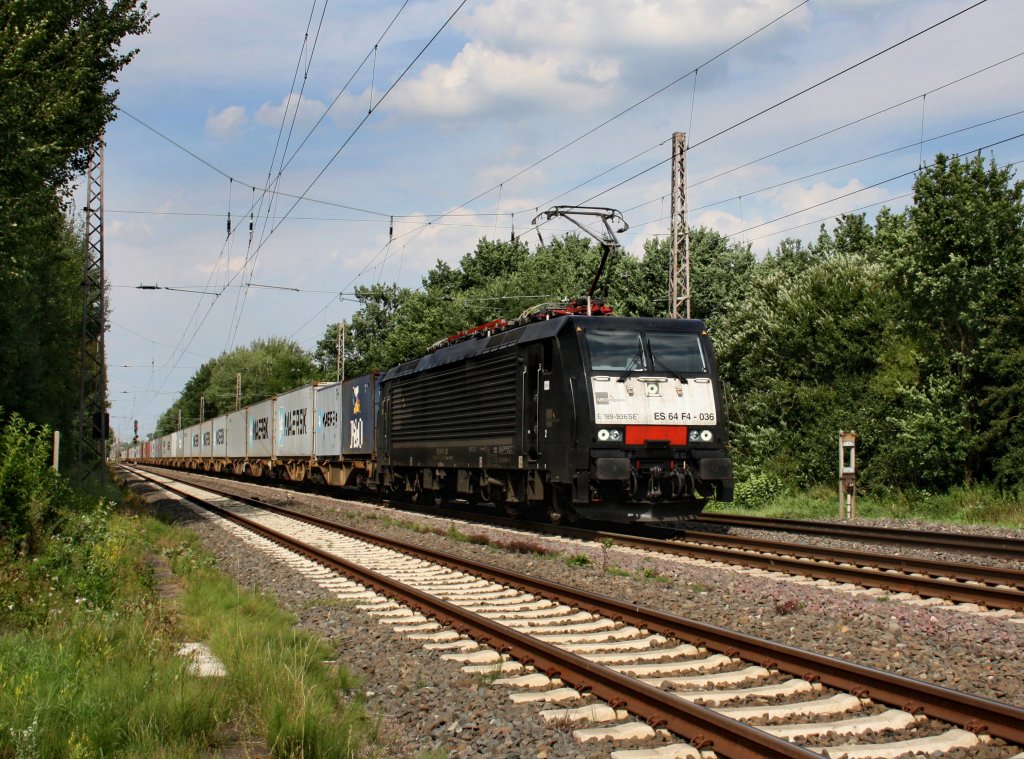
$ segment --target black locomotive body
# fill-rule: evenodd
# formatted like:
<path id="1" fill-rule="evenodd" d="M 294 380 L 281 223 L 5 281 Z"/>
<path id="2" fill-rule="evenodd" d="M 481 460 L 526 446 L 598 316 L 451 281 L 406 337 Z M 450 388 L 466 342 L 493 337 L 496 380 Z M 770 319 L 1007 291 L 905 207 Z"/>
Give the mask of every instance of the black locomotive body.
<path id="1" fill-rule="evenodd" d="M 580 517 L 621 522 L 673 521 L 698 514 L 707 498 L 732 500 L 732 465 L 726 454 L 727 426 L 713 353 L 702 321 L 571 315 L 532 322 L 457 342 L 387 371 L 379 378 L 376 481 L 381 490 L 437 500 L 468 498 L 497 503 L 513 514 L 540 505 L 555 519 Z"/>

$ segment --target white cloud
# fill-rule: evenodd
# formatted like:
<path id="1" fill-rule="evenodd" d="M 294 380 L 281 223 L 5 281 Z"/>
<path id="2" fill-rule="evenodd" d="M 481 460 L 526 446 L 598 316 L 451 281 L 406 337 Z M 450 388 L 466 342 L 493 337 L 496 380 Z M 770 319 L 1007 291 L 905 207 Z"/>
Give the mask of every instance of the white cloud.
<path id="1" fill-rule="evenodd" d="M 577 114 L 607 107 L 624 96 L 623 89 L 629 87 L 634 98 L 636 81 L 648 92 L 682 74 L 708 56 L 793 7 L 791 0 L 744 0 L 725 7 L 700 0 L 654 2 L 610 0 L 567 0 L 539 5 L 531 0 L 492 0 L 459 17 L 456 22 L 469 39 L 452 59 L 433 63 L 398 88 L 387 106 L 404 114 L 432 118 L 515 117 L 518 112 L 563 112 L 567 108 Z M 785 19 L 776 30 L 783 31 L 807 23 L 810 14 L 802 8 Z M 770 32 L 757 40 L 762 43 L 773 36 Z"/>
<path id="2" fill-rule="evenodd" d="M 291 120 L 293 115 L 297 124 L 311 125 L 322 115 L 326 108 L 326 104 L 322 101 L 305 97 L 296 93 L 290 93 L 277 104 L 265 102 L 259 108 L 254 116 L 254 120 L 258 123 L 265 126 L 279 127 L 284 119 Z"/>
<path id="3" fill-rule="evenodd" d="M 211 274 L 219 271 L 223 274 L 234 274 L 240 270 L 247 260 L 245 255 L 229 257 L 226 262 L 219 258 L 214 264 L 205 263 L 196 265 L 196 270 L 203 274 Z"/>
<path id="4" fill-rule="evenodd" d="M 593 62 L 547 52 L 527 56 L 500 50 L 485 44 L 472 42 L 465 45 L 449 64 L 430 64 L 421 75 L 396 91 L 388 103 L 389 109 L 417 116 L 452 118 L 476 117 L 483 115 L 512 115 L 529 104 L 532 111 L 539 106 L 546 109 L 557 104 L 576 103 L 589 108 L 598 100 L 604 101 L 607 96 L 601 92 L 617 76 L 618 64 L 614 61 Z"/>
<path id="5" fill-rule="evenodd" d="M 218 112 L 210 110 L 206 119 L 205 128 L 208 133 L 218 137 L 229 137 L 237 134 L 240 130 L 249 120 L 243 106 L 233 105 L 225 108 Z"/>
<path id="6" fill-rule="evenodd" d="M 654 49 L 716 46 L 763 24 L 793 7 L 791 0 L 747 0 L 731 3 L 710 3 L 705 0 L 664 0 L 656 3 L 639 0 L 570 0 L 539 5 L 531 0 L 493 0 L 479 6 L 466 16 L 460 27 L 472 34 L 492 40 L 496 46 L 517 49 L 562 49 L 598 55 L 610 51 L 630 50 L 637 54 Z M 803 8 L 789 17 L 789 23 L 808 20 L 809 13 Z"/>

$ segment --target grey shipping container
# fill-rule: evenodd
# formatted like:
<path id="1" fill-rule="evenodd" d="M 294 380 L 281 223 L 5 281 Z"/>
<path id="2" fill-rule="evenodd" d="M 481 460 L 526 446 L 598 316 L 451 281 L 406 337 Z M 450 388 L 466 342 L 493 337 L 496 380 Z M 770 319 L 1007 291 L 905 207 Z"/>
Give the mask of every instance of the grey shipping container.
<path id="1" fill-rule="evenodd" d="M 317 458 L 339 457 L 341 453 L 341 417 L 342 385 L 338 383 L 332 383 L 315 387 L 315 413 L 316 419 L 314 435 L 314 451 Z"/>
<path id="2" fill-rule="evenodd" d="M 269 399 L 252 405 L 246 409 L 247 413 L 246 425 L 247 433 L 247 443 L 246 456 L 251 459 L 270 459 L 273 454 L 274 416 L 273 410 L 275 400 Z"/>
<path id="3" fill-rule="evenodd" d="M 197 424 L 189 427 L 184 430 L 185 439 L 184 442 L 184 455 L 189 458 L 199 458 L 201 449 L 201 425 Z"/>
<path id="4" fill-rule="evenodd" d="M 244 459 L 246 455 L 247 423 L 247 409 L 241 409 L 229 413 L 226 418 L 226 456 L 232 459 Z"/>
<path id="5" fill-rule="evenodd" d="M 300 388 L 280 394 L 275 398 L 275 419 L 274 454 L 275 458 L 301 457 L 312 457 L 313 451 L 314 385 L 307 385 Z"/>

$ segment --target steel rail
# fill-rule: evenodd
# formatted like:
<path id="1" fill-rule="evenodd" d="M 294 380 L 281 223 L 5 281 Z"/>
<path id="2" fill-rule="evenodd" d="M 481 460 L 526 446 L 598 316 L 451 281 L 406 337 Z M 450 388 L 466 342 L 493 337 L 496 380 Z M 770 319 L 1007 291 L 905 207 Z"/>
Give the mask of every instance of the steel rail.
<path id="1" fill-rule="evenodd" d="M 202 486 L 210 492 L 396 550 L 548 598 L 571 604 L 583 609 L 733 656 L 774 668 L 895 707 L 958 725 L 977 733 L 986 733 L 1018 745 L 1024 745 L 1024 710 L 1011 705 L 775 642 L 597 594 L 436 551 L 403 541 L 391 539 L 314 516 Z M 598 666 L 587 661 L 588 669 Z"/>
<path id="2" fill-rule="evenodd" d="M 802 532 L 812 534 L 822 534 L 831 537 L 845 537 L 899 544 L 920 544 L 932 549 L 946 549 L 1007 556 L 1024 560 L 1024 539 L 1005 537 L 933 532 L 922 530 L 891 528 L 845 524 L 841 522 L 826 522 L 810 520 L 793 520 L 751 516 L 701 513 L 695 520 L 712 524 L 778 531 Z"/>
<path id="3" fill-rule="evenodd" d="M 603 530 L 592 530 L 548 523 L 532 522 L 488 514 L 485 523 L 585 540 L 610 541 L 614 544 L 673 555 L 683 555 L 740 566 L 746 566 L 879 589 L 892 593 L 907 593 L 959 603 L 975 604 L 991 608 L 1024 611 L 1024 570 L 970 564 L 956 564 L 912 557 L 890 557 L 880 554 L 773 541 L 707 532 L 692 531 L 681 533 L 676 529 L 662 528 L 672 538 L 666 540 Z M 438 517 L 458 516 L 473 521 L 481 521 L 480 512 L 443 511 L 436 507 L 402 503 L 400 508 Z"/>
<path id="4" fill-rule="evenodd" d="M 962 603 L 972 603 L 1000 609 L 1024 610 L 1024 570 L 970 564 L 956 564 L 912 557 L 893 557 L 880 554 L 712 533 L 690 532 L 680 535 L 677 530 L 666 529 L 667 540 L 604 530 L 594 530 L 488 515 L 485 524 L 495 525 L 596 542 L 607 541 L 617 545 L 673 555 L 684 555 L 708 560 L 860 585 L 898 593 L 904 592 Z M 456 516 L 470 520 L 481 521 L 479 513 L 467 512 L 447 513 L 427 507 L 419 507 L 418 512 L 439 517 Z"/>
<path id="5" fill-rule="evenodd" d="M 422 613 L 452 626 L 458 631 L 532 666 L 577 688 L 589 691 L 615 708 L 624 708 L 656 727 L 663 727 L 690 740 L 695 746 L 713 749 L 722 756 L 737 759 L 811 759 L 819 754 L 671 694 L 658 688 L 491 620 L 291 537 L 137 471 L 138 476 L 152 483 L 347 576 Z M 192 486 L 278 513 L 316 524 L 308 515 L 290 514 L 290 510 L 268 506 L 258 501 Z M 370 542 L 396 550 L 388 542 L 377 536 Z"/>
<path id="6" fill-rule="evenodd" d="M 715 561 L 850 583 L 887 590 L 1005 609 L 1024 610 L 1024 571 L 973 565 L 959 565 L 921 559 L 885 556 L 860 552 L 727 536 L 723 539 L 716 535 L 707 538 L 688 535 L 683 543 L 602 531 L 563 531 L 557 527 L 557 534 L 592 540 L 611 540 L 614 544 L 675 555 L 687 555 Z M 696 545 L 694 541 L 713 543 L 719 546 Z M 972 586 L 966 582 L 984 583 Z"/>

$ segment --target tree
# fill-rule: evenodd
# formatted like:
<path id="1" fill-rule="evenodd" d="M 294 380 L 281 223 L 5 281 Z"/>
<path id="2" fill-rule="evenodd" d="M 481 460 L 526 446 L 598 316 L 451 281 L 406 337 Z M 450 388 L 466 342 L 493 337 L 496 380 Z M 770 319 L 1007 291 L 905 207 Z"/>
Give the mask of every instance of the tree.
<path id="1" fill-rule="evenodd" d="M 241 347 L 204 363 L 186 384 L 179 399 L 158 419 L 156 435 L 162 435 L 178 429 L 178 412 L 181 411 L 183 427 L 198 423 L 201 418 L 209 419 L 235 410 L 237 376 L 241 374 L 242 387 L 241 402 L 243 406 L 268 398 L 278 393 L 298 387 L 313 380 L 317 372 L 312 359 L 298 344 L 285 338 L 272 337 L 254 340 L 248 347 Z"/>
<path id="2" fill-rule="evenodd" d="M 0 404 L 32 421 L 66 430 L 72 427 L 78 404 L 77 386 L 82 304 L 83 237 L 67 219 L 66 201 L 76 176 L 86 170 L 88 151 L 100 138 L 107 122 L 113 118 L 117 91 L 107 87 L 137 51 L 119 52 L 123 37 L 147 31 L 150 21 L 144 1 L 60 0 L 43 3 L 13 0 L 0 7 L 0 177 L 0 309 Z"/>
<path id="3" fill-rule="evenodd" d="M 992 473 L 991 463 L 1000 446 L 993 450 L 993 408 L 1010 409 L 998 400 L 1012 373 L 1013 355 L 1020 345 L 1020 320 L 1024 318 L 1022 254 L 1024 250 L 1024 182 L 1013 182 L 1013 172 L 979 156 L 967 160 L 938 154 L 933 165 L 921 172 L 914 184 L 914 203 L 908 211 L 910 227 L 905 246 L 891 252 L 889 264 L 905 307 L 905 320 L 932 375 L 953 377 L 955 390 L 947 414 L 963 420 L 960 435 L 966 449 L 963 474 L 965 483 Z M 1005 428 L 1009 420 L 1005 418 L 997 425 Z"/>
<path id="4" fill-rule="evenodd" d="M 886 296 L 883 267 L 861 255 L 842 253 L 816 262 L 794 278 L 770 262 L 761 264 L 752 280 L 750 296 L 720 321 L 715 335 L 721 373 L 729 384 L 738 464 L 749 471 L 766 468 L 792 486 L 805 486 L 834 477 L 835 435 L 841 429 L 865 430 L 862 424 L 874 402 L 868 390 L 871 379 L 883 366 L 893 298 Z M 861 451 L 871 453 L 876 438 L 869 432 L 862 435 Z"/>
<path id="5" fill-rule="evenodd" d="M 86 170 L 89 151 L 101 136 L 106 124 L 113 119 L 118 91 L 108 89 L 119 71 L 132 60 L 139 50 L 118 51 L 124 37 L 146 33 L 151 21 L 145 0 L 54 0 L 43 4 L 21 0 L 13 0 L 0 7 L 0 86 L 5 94 L 0 109 L 0 153 L 6 157 L 0 171 L 0 187 L 23 189 L 41 184 L 53 190 L 64 191 Z"/>
<path id="6" fill-rule="evenodd" d="M 755 259 L 748 243 L 730 243 L 728 237 L 709 228 L 702 226 L 691 231 L 690 243 L 691 317 L 711 322 L 745 297 Z M 647 240 L 630 293 L 628 311 L 637 315 L 663 317 L 668 315 L 668 287 L 671 241 L 667 239 Z"/>

